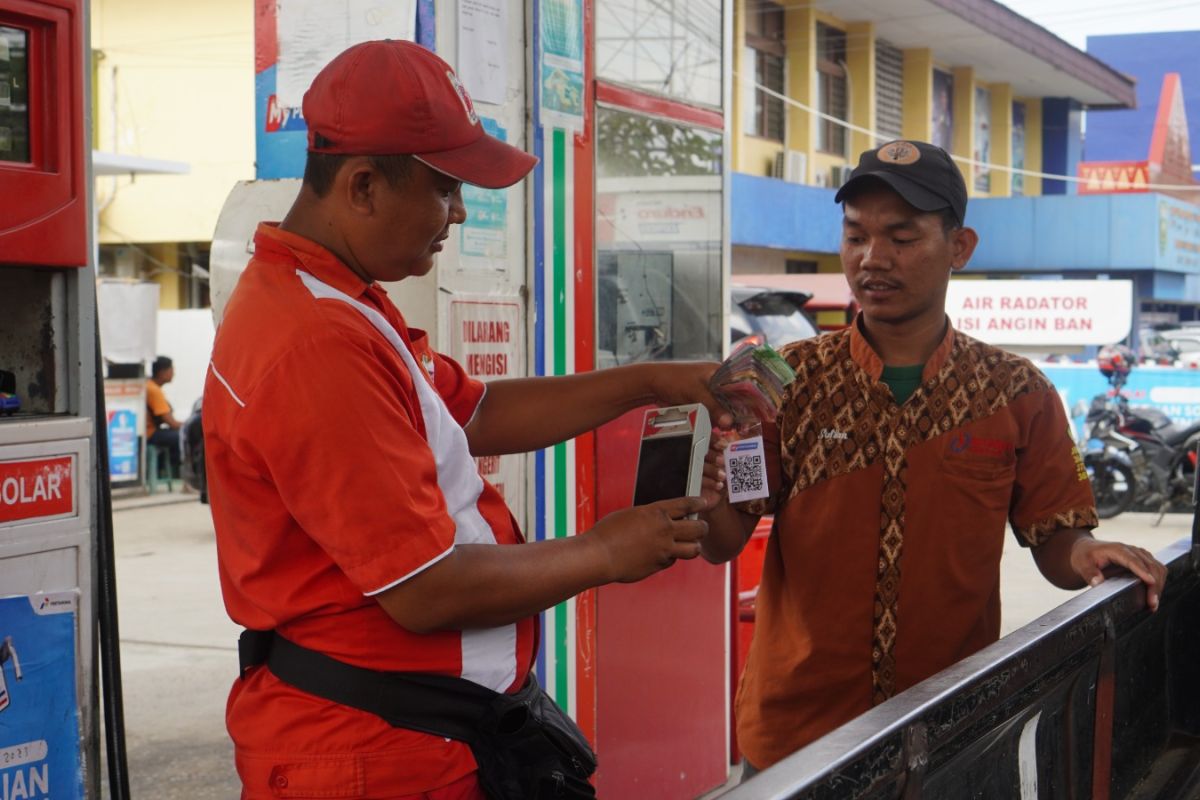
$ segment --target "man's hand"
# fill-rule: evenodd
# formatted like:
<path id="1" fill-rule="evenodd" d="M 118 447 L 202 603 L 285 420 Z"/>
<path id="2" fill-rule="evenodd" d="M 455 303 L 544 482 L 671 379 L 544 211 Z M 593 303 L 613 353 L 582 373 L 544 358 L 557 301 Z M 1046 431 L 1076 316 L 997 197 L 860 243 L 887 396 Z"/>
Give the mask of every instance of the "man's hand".
<path id="1" fill-rule="evenodd" d="M 718 403 L 708 386 L 710 378 L 720 365 L 716 362 L 669 362 L 652 364 L 653 370 L 650 374 L 650 390 L 662 405 L 681 405 L 691 403 L 701 403 L 707 407 L 713 425 L 722 429 L 729 428 L 733 423 L 732 414 Z"/>
<path id="2" fill-rule="evenodd" d="M 609 566 L 609 581 L 635 582 L 671 565 L 678 559 L 695 559 L 700 553 L 700 543 L 709 528 L 705 521 L 685 519 L 688 515 L 705 511 L 712 506 L 709 501 L 698 497 L 683 497 L 630 508 L 608 514 L 584 536 L 593 537 L 605 555 Z"/>
<path id="3" fill-rule="evenodd" d="M 1082 529 L 1066 529 L 1058 532 L 1033 549 L 1032 553 L 1040 571 L 1054 585 L 1068 590 L 1097 585 L 1104 581 L 1105 577 L 1121 569 L 1129 570 L 1146 584 L 1147 604 L 1152 611 L 1157 610 L 1167 575 L 1167 568 L 1145 549 L 1115 542 L 1107 542 L 1094 539 L 1089 531 Z"/>
<path id="4" fill-rule="evenodd" d="M 1158 609 L 1160 597 L 1167 578 L 1167 568 L 1146 549 L 1117 542 L 1098 541 L 1090 537 L 1080 537 L 1071 546 L 1069 561 L 1071 568 L 1087 585 L 1096 586 L 1105 580 L 1106 572 L 1112 572 L 1114 568 L 1123 568 L 1133 573 L 1146 584 L 1147 603 L 1152 612 Z"/>
<path id="5" fill-rule="evenodd" d="M 726 480 L 724 453 L 730 443 L 739 440 L 739 435 L 735 430 L 714 428 L 710 437 L 710 446 L 705 458 L 701 490 L 701 496 L 710 501 L 711 511 L 723 503 L 728 505 L 728 494 L 725 490 Z"/>

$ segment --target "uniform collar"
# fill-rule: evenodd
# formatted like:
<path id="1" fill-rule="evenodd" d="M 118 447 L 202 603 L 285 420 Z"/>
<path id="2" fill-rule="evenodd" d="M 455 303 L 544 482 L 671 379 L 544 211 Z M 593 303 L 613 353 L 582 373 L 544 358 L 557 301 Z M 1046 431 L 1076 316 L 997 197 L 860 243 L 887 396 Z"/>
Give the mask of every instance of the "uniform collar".
<path id="1" fill-rule="evenodd" d="M 300 235 L 280 229 L 277 222 L 260 222 L 256 230 L 254 239 L 256 256 L 284 256 L 293 259 L 305 270 L 321 281 L 354 298 L 361 297 L 372 284 L 366 283 L 328 249 Z"/>
<path id="2" fill-rule="evenodd" d="M 850 342 L 851 358 L 875 381 L 880 381 L 884 365 L 883 361 L 870 345 L 862 331 L 862 312 L 858 313 L 851 327 Z M 933 377 L 948 360 L 955 340 L 956 331 L 947 318 L 946 331 L 941 342 L 925 363 L 921 378 L 923 382 Z"/>

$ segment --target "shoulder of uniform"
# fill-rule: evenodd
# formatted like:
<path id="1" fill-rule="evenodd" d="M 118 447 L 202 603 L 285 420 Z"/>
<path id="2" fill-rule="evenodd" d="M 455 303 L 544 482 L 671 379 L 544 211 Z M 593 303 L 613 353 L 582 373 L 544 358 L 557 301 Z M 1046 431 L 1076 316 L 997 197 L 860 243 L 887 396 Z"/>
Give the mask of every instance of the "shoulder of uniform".
<path id="1" fill-rule="evenodd" d="M 780 352 L 799 377 L 813 373 L 823 365 L 849 357 L 850 328 L 826 333 L 786 345 Z"/>
<path id="2" fill-rule="evenodd" d="M 960 332 L 956 332 L 957 341 L 955 349 L 958 353 L 958 359 L 965 362 L 970 371 L 983 383 L 991 384 L 1010 397 L 1034 391 L 1052 390 L 1053 386 L 1047 377 L 1027 358 L 980 341 Z"/>

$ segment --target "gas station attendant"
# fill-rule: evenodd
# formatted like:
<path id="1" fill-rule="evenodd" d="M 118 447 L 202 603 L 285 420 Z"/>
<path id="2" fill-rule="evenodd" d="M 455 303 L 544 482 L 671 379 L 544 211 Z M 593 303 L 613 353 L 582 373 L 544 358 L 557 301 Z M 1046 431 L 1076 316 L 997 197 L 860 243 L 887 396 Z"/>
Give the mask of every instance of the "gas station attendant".
<path id="1" fill-rule="evenodd" d="M 462 184 L 502 189 L 523 179 L 537 159 L 484 133 L 467 92 L 446 62 L 409 41 L 379 41 L 353 46 L 320 71 L 303 99 L 309 155 L 302 188 L 283 222 L 259 225 L 253 257 L 233 294 L 217 334 L 204 400 L 208 477 L 225 605 L 233 621 L 250 630 L 266 631 L 339 662 L 376 671 L 433 673 L 464 678 L 502 693 L 521 689 L 532 666 L 536 645 L 536 614 L 584 590 L 614 581 L 635 581 L 698 553 L 707 525 L 685 517 L 706 507 L 707 500 L 684 498 L 618 511 L 576 537 L 526 543 L 500 494 L 478 475 L 474 457 L 537 450 L 571 438 L 641 405 L 704 402 L 722 419 L 706 385 L 714 363 L 648 363 L 565 377 L 476 382 L 455 362 L 431 348 L 426 332 L 409 327 L 379 283 L 428 274 L 453 226 L 465 221 Z M 471 750 L 459 741 L 392 726 L 379 716 L 300 691 L 261 666 L 249 666 L 232 687 L 226 712 L 244 797 L 483 798 Z"/>

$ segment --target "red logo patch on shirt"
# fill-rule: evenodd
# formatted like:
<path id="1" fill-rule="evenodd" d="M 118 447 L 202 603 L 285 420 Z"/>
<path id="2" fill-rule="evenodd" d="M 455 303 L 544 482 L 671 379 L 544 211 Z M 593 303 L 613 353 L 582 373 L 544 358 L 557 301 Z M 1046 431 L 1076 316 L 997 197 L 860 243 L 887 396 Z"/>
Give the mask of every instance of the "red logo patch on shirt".
<path id="1" fill-rule="evenodd" d="M 1012 443 L 1001 439 L 990 439 L 975 436 L 968 432 L 959 432 L 951 437 L 948 444 L 948 452 L 955 454 L 969 454 L 999 460 L 1007 459 L 1016 449 Z"/>

